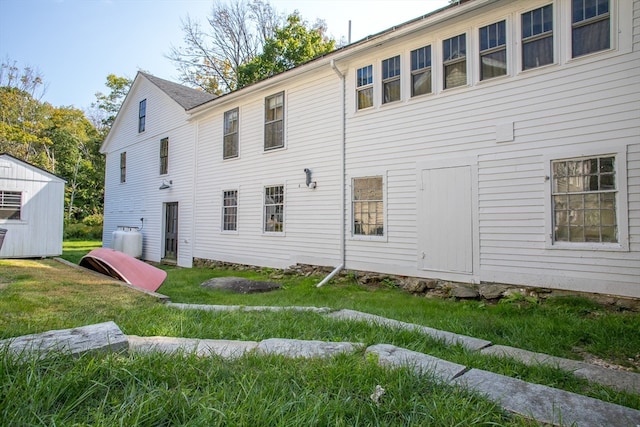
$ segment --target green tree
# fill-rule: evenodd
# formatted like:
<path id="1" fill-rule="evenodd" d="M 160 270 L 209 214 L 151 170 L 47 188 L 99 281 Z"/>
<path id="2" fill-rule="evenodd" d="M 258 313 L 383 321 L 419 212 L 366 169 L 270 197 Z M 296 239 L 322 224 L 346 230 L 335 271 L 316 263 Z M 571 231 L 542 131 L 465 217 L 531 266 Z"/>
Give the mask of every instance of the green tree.
<path id="1" fill-rule="evenodd" d="M 318 21 L 310 27 L 297 11 L 287 17 L 287 23 L 284 27 L 275 29 L 273 37 L 267 39 L 263 48 L 263 52 L 238 68 L 238 88 L 243 87 L 287 70 L 335 50 L 335 40 L 326 36 L 326 27 L 323 21 Z"/>
<path id="2" fill-rule="evenodd" d="M 134 80 L 125 77 L 117 76 L 114 74 L 109 74 L 106 78 L 105 86 L 111 90 L 107 95 L 101 92 L 96 92 L 96 102 L 91 104 L 94 109 L 96 117 L 93 120 L 94 126 L 99 129 L 104 137 L 107 134 Z"/>

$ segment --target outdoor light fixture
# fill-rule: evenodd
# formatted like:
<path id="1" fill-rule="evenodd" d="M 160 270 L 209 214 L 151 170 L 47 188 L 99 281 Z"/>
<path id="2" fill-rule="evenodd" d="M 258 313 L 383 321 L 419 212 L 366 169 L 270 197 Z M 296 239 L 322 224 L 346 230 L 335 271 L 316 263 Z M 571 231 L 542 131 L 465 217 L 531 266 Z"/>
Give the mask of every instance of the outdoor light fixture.
<path id="1" fill-rule="evenodd" d="M 172 186 L 172 180 L 166 181 L 168 180 L 163 180 L 161 186 L 159 187 L 159 191 L 160 190 L 170 189 Z"/>
<path id="2" fill-rule="evenodd" d="M 306 168 L 305 167 L 304 171 L 306 175 L 306 186 L 311 189 L 315 189 L 317 185 L 318 184 L 314 181 L 312 181 L 311 174 L 312 176 L 312 172 L 310 169 Z"/>

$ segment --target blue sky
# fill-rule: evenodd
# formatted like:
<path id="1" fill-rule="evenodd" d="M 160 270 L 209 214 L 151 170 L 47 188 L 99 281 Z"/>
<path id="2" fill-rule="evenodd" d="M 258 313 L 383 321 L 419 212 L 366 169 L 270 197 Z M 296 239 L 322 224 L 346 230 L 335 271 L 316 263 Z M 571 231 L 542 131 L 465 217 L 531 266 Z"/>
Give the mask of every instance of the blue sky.
<path id="1" fill-rule="evenodd" d="M 109 91 L 104 85 L 108 73 L 133 78 L 138 70 L 143 70 L 162 78 L 178 82 L 178 74 L 172 62 L 165 58 L 172 46 L 182 46 L 181 20 L 188 15 L 204 24 L 214 0 L 0 0 L 0 61 L 16 61 L 20 69 L 29 66 L 36 69 L 42 74 L 47 85 L 43 100 L 57 106 L 72 106 L 86 110 L 95 99 L 95 93 Z M 325 20 L 330 34 L 338 40 L 348 35 L 348 22 L 352 21 L 352 42 L 445 6 L 448 0 L 270 0 L 271 5 L 280 13 L 291 13 L 297 9 L 305 20 L 312 22 L 319 18 Z"/>

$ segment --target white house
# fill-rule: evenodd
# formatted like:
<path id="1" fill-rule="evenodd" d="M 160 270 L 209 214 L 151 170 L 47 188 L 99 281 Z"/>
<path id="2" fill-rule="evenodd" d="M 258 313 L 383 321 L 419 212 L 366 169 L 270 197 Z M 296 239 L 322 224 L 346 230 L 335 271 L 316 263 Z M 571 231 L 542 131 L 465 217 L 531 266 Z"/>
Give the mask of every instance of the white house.
<path id="1" fill-rule="evenodd" d="M 62 255 L 64 203 L 64 192 L 65 180 L 35 166 L 20 160 L 8 154 L 0 154 L 0 230 L 2 242 L 0 246 L 0 258 L 35 258 Z"/>
<path id="2" fill-rule="evenodd" d="M 640 297 L 640 0 L 556 1 L 475 0 L 455 4 L 361 40 L 308 63 L 241 90 L 179 112 L 194 138 L 185 172 L 194 171 L 192 188 L 180 190 L 192 208 L 189 257 L 183 266 L 197 258 L 276 267 L 302 263 L 409 276 L 469 282 L 493 282 Z M 140 146 L 140 156 L 151 162 L 159 149 Z M 161 193 L 156 182 L 140 198 Z M 120 139 L 118 128 L 109 135 L 113 144 Z M 114 202 L 107 187 L 107 206 Z M 138 118 L 124 107 L 131 121 Z"/>
<path id="3" fill-rule="evenodd" d="M 168 262 L 190 267 L 193 259 L 191 251 L 194 234 L 193 223 L 195 143 L 195 127 L 188 122 L 186 110 L 214 98 L 208 94 L 140 72 L 136 76 L 110 131 L 101 148 L 101 152 L 106 155 L 105 196 L 103 246 L 110 247 L 113 233 L 119 227 L 140 227 L 143 237 L 143 259 Z"/>

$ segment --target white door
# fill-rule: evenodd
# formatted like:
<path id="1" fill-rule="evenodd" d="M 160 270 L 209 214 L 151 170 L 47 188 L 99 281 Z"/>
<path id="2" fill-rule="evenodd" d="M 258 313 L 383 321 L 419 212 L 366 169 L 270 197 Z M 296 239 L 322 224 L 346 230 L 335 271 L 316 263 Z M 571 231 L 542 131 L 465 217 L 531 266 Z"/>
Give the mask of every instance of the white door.
<path id="1" fill-rule="evenodd" d="M 439 168 L 423 169 L 421 175 L 422 181 L 418 187 L 418 265 L 420 269 L 470 274 L 473 274 L 472 174 L 470 166 L 456 166 Z"/>

